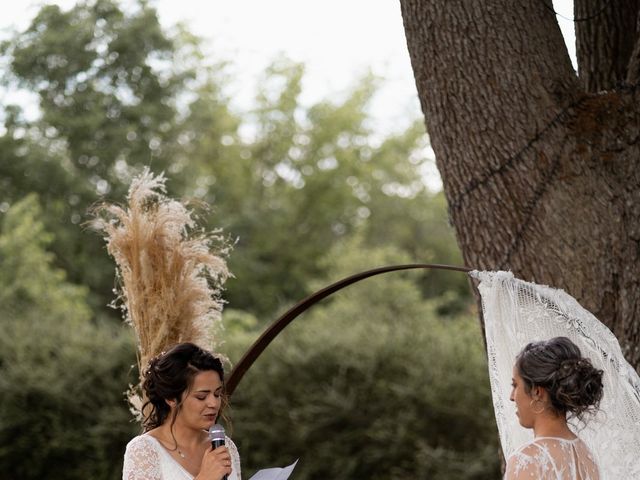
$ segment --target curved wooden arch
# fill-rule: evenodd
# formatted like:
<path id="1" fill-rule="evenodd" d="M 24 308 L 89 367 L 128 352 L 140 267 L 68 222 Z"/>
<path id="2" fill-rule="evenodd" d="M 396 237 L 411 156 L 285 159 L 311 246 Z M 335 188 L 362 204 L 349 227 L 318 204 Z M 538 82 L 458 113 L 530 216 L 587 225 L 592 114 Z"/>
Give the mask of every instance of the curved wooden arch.
<path id="1" fill-rule="evenodd" d="M 329 285 L 318 291 L 311 294 L 296 304 L 272 323 L 250 347 L 233 369 L 225 385 L 227 395 L 231 396 L 247 371 L 267 347 L 283 329 L 302 313 L 321 300 L 346 287 L 367 278 L 389 272 L 414 269 L 434 269 L 458 271 L 467 273 L 473 270 L 468 267 L 436 264 L 404 264 L 380 267 L 362 272 L 349 276 Z"/>

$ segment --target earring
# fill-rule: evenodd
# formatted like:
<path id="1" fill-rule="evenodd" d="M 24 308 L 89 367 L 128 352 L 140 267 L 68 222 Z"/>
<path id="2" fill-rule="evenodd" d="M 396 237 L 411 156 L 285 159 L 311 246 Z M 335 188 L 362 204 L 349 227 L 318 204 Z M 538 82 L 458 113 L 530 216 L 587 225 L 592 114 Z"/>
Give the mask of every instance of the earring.
<path id="1" fill-rule="evenodd" d="M 541 403 L 542 403 L 540 400 L 536 399 L 532 399 L 530 403 L 530 408 L 531 408 L 533 413 L 536 414 L 540 414 L 546 410 L 547 407 L 543 402 L 542 409 L 539 411 L 534 410 L 533 406 L 534 402 Z"/>

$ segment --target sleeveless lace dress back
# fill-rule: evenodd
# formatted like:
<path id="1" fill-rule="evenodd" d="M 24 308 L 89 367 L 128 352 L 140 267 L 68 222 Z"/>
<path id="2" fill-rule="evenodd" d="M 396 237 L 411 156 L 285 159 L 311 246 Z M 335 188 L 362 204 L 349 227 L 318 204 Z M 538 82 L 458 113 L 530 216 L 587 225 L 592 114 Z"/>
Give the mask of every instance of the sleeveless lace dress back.
<path id="1" fill-rule="evenodd" d="M 578 438 L 572 440 L 550 437 L 539 437 L 521 446 L 508 460 L 504 480 L 601 480 L 597 464 L 593 455 L 584 442 Z"/>
<path id="2" fill-rule="evenodd" d="M 127 445 L 124 457 L 123 474 L 123 480 L 193 480 L 193 476 L 177 462 L 165 448 L 152 435 L 144 434 L 132 439 Z M 228 480 L 241 480 L 240 460 L 237 448 L 230 438 L 226 437 L 226 445 L 229 450 L 232 461 L 232 473 L 228 476 Z"/>

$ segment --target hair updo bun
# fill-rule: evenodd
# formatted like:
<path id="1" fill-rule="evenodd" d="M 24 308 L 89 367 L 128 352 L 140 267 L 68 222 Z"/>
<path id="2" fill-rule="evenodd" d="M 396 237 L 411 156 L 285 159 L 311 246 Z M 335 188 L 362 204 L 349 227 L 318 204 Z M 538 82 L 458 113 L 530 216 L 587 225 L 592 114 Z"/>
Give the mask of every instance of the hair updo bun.
<path id="1" fill-rule="evenodd" d="M 528 394 L 534 386 L 542 387 L 548 392 L 552 409 L 559 414 L 568 414 L 579 419 L 586 413 L 594 412 L 598 407 L 603 395 L 602 370 L 596 369 L 588 358 L 582 357 L 580 350 L 571 340 L 565 337 L 556 337 L 546 341 L 536 342 L 528 344 L 517 357 L 516 366 L 520 375 L 525 383 L 525 388 Z"/>
<path id="2" fill-rule="evenodd" d="M 215 371 L 220 375 L 220 380 L 224 383 L 224 371 L 221 361 L 212 354 L 192 343 L 182 343 L 176 345 L 169 350 L 152 358 L 143 374 L 143 382 L 142 387 L 146 397 L 142 410 L 144 418 L 143 423 L 144 430 L 148 431 L 163 424 L 167 418 L 171 410 L 166 400 L 174 400 L 180 405 L 182 394 L 190 388 L 196 374 L 203 371 Z"/>
<path id="3" fill-rule="evenodd" d="M 159 363 L 161 354 L 154 357 L 150 360 L 146 370 L 143 373 L 143 389 L 149 402 L 153 404 L 156 400 L 160 400 L 159 391 L 160 390 L 159 383 L 162 383 L 157 372 L 157 364 Z"/>

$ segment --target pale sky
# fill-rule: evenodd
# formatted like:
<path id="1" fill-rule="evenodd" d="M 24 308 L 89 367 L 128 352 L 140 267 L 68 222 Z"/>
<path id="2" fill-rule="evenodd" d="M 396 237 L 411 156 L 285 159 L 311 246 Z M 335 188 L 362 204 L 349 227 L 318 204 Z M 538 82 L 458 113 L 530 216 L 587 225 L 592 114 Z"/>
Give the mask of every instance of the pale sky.
<path id="1" fill-rule="evenodd" d="M 161 22 L 169 28 L 179 21 L 185 21 L 193 32 L 206 39 L 205 47 L 213 60 L 230 60 L 231 92 L 234 105 L 241 110 L 249 109 L 256 90 L 256 83 L 260 73 L 277 55 L 282 54 L 293 60 L 305 62 L 306 74 L 303 86 L 302 101 L 307 104 L 326 98 L 340 98 L 368 69 L 385 80 L 373 103 L 371 110 L 377 131 L 383 132 L 405 127 L 409 121 L 420 114 L 418 101 L 403 30 L 399 0 L 156 0 L 151 2 L 158 8 Z M 43 2 L 27 0 L 0 0 L 3 14 L 0 24 L 0 28 L 11 26 L 24 29 Z M 574 56 L 573 22 L 559 18 L 559 22 L 569 46 L 570 53 Z M 569 19 L 573 17 L 572 6 L 573 0 L 555 0 L 554 5 L 557 12 Z M 45 3 L 56 3 L 68 9 L 76 0 L 52 0 Z M 7 100 L 0 92 L 0 102 Z"/>

